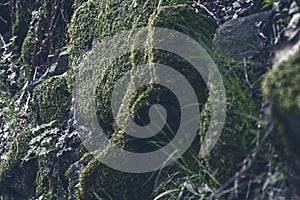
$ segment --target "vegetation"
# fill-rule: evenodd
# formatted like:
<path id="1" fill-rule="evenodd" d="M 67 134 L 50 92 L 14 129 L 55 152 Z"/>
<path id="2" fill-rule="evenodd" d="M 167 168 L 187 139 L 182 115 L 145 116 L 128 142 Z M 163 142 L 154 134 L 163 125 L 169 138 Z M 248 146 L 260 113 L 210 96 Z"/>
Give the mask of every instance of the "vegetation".
<path id="1" fill-rule="evenodd" d="M 222 25 L 223 15 L 221 9 L 212 9 L 212 5 L 223 6 L 225 10 L 231 6 L 237 12 L 226 17 L 240 17 L 234 1 L 212 4 L 208 0 L 201 3 L 175 0 L 132 1 L 128 0 L 120 1 L 75 0 L 13 1 L 0 0 L 0 10 L 4 13 L 9 13 L 9 17 L 0 15 L 0 21 L 10 19 L 0 33 L 0 165 L 0 199 L 122 199 L 126 200 L 143 199 L 242 199 L 273 198 L 277 196 L 297 199 L 300 195 L 299 145 L 300 97 L 300 62 L 299 49 L 294 55 L 265 74 L 259 76 L 248 68 L 257 64 L 255 59 L 247 58 L 240 62 L 226 56 L 226 52 L 215 54 L 213 46 L 213 39 L 218 27 Z M 209 89 L 200 75 L 186 60 L 170 52 L 151 48 L 132 51 L 118 58 L 110 66 L 102 66 L 101 79 L 96 83 L 95 103 L 97 119 L 109 139 L 108 145 L 101 151 L 89 152 L 82 143 L 76 124 L 79 118 L 72 94 L 74 82 L 78 72 L 80 60 L 94 51 L 93 46 L 118 33 L 140 27 L 161 27 L 173 29 L 189 36 L 202 45 L 217 64 L 226 90 L 226 121 L 218 143 L 207 157 L 199 159 L 198 154 L 207 132 L 211 116 L 212 98 L 209 94 Z M 154 84 L 148 84 L 134 92 L 130 100 L 130 116 L 124 116 L 124 103 L 120 106 L 117 115 L 123 117 L 125 123 L 132 119 L 138 124 L 146 126 L 149 122 L 149 105 L 160 104 L 168 111 L 168 118 L 165 126 L 157 135 L 146 139 L 135 138 L 125 133 L 114 120 L 111 107 L 111 98 L 115 84 L 124 74 L 144 63 L 158 63 L 170 66 L 186 78 L 196 93 L 199 104 L 199 133 L 188 150 L 171 165 L 153 172 L 134 174 L 115 170 L 103 164 L 92 154 L 97 152 L 100 158 L 119 159 L 119 155 L 110 155 L 114 145 L 125 150 L 138 153 L 153 151 L 161 148 L 172 140 L 180 123 L 180 112 L 176 98 L 167 88 Z M 252 1 L 254 13 L 270 9 L 274 10 L 274 22 L 275 32 L 284 31 L 290 19 L 282 8 L 288 8 L 290 1 Z M 153 80 L 159 77 L 141 69 L 141 76 L 135 79 L 143 79 L 145 74 Z M 153 36 L 150 32 L 147 39 L 151 47 L 153 43 Z M 131 94 L 132 87 L 127 86 L 125 94 Z M 134 41 L 129 48 L 136 49 Z M 265 51 L 263 55 L 267 55 L 272 46 Z M 129 161 L 125 158 L 121 161 L 125 163 Z M 115 48 L 119 47 L 117 42 Z M 270 61 L 271 57 L 265 59 Z"/>

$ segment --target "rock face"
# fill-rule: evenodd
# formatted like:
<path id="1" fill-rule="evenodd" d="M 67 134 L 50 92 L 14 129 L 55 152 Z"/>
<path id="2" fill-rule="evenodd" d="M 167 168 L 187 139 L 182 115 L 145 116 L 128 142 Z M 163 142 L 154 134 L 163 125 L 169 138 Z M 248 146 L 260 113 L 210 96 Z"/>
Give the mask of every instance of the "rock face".
<path id="1" fill-rule="evenodd" d="M 252 152 L 254 143 L 260 140 L 261 131 L 258 127 L 263 119 L 260 113 L 262 100 L 259 95 L 255 96 L 250 81 L 259 79 L 266 70 L 264 55 L 259 51 L 267 46 L 271 37 L 272 10 L 230 20 L 218 27 L 211 17 L 196 12 L 181 0 L 154 1 L 80 0 L 70 0 L 60 1 L 47 0 L 22 2 L 15 12 L 12 34 L 18 37 L 14 45 L 19 51 L 17 66 L 21 77 L 14 82 L 20 84 L 16 103 L 9 102 L 12 95 L 0 84 L 0 120 L 0 143 L 0 199 L 87 199 L 147 200 L 153 199 L 158 186 L 163 185 L 163 191 L 173 190 L 168 184 L 178 184 L 172 180 L 175 171 L 185 181 L 179 182 L 180 194 L 183 195 L 188 192 L 202 196 L 200 184 L 208 188 L 216 188 L 236 174 L 238 170 L 244 166 L 244 161 Z M 124 117 L 125 123 L 131 118 L 144 126 L 149 120 L 149 105 L 162 104 L 169 112 L 167 124 L 158 135 L 147 140 L 132 137 L 119 128 L 113 116 L 111 106 L 111 97 L 115 84 L 125 73 L 141 64 L 148 63 L 158 63 L 168 65 L 186 77 L 195 91 L 199 104 L 199 133 L 192 146 L 179 160 L 176 164 L 156 173 L 132 174 L 109 168 L 93 157 L 81 143 L 76 127 L 77 114 L 72 99 L 73 83 L 78 71 L 78 63 L 87 51 L 94 52 L 95 42 L 101 43 L 104 39 L 122 31 L 141 27 L 163 27 L 178 31 L 189 36 L 202 45 L 215 61 L 221 74 L 226 91 L 227 118 L 219 141 L 211 153 L 200 162 L 197 154 L 208 131 L 211 115 L 212 100 L 207 86 L 197 71 L 193 69 L 187 61 L 169 52 L 157 50 L 152 48 L 131 52 L 118 58 L 109 66 L 103 66 L 101 71 L 102 79 L 96 83 L 95 101 L 96 113 L 99 122 L 109 139 L 108 146 L 99 152 L 100 158 L 119 159 L 117 155 L 109 154 L 114 145 L 126 150 L 139 153 L 153 151 L 169 142 L 174 137 L 172 129 L 176 129 L 180 123 L 180 112 L 177 108 L 178 102 L 167 89 L 154 84 L 150 84 L 138 89 L 131 98 L 129 107 L 131 116 Z M 286 161 L 292 174 L 299 174 L 299 151 L 297 147 L 299 143 L 300 95 L 298 84 L 300 81 L 299 52 L 294 57 L 269 72 L 263 84 L 263 96 L 271 105 L 271 114 L 281 125 L 277 133 L 285 135 L 289 148 L 288 152 L 297 158 L 295 162 Z M 300 178 L 294 175 L 290 180 L 295 188 L 299 187 Z M 148 40 L 151 48 L 153 37 L 150 33 Z M 121 104 L 118 116 L 124 115 Z M 152 81 L 157 78 L 155 74 L 150 74 Z M 126 92 L 130 93 L 132 88 L 126 86 Z M 141 68 L 141 75 L 148 72 Z M 248 79 L 247 70 L 252 71 Z M 10 71 L 15 69 L 7 65 Z M 165 199 L 174 199 L 166 195 Z M 23 112 L 18 113 L 19 106 Z M 121 162 L 127 162 L 126 158 Z"/>

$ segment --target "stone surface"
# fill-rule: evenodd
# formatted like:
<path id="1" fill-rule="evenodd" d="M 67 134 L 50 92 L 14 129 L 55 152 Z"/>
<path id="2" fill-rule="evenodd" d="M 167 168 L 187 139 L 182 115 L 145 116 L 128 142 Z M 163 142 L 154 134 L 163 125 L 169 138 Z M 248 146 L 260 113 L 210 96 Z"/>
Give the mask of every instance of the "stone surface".
<path id="1" fill-rule="evenodd" d="M 272 11 L 267 11 L 255 14 L 244 17 L 232 19 L 219 26 L 215 34 L 214 38 L 213 43 L 216 53 L 226 54 L 226 56 L 230 57 L 238 61 L 242 61 L 243 59 L 252 56 L 260 54 L 260 50 L 266 46 L 271 35 L 272 27 L 271 29 L 272 21 Z"/>

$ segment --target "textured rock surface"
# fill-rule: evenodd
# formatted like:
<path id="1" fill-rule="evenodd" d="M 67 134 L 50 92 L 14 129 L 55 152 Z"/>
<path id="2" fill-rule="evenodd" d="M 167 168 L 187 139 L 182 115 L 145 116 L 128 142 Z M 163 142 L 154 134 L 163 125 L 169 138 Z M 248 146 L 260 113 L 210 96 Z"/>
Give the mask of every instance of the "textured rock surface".
<path id="1" fill-rule="evenodd" d="M 270 44 L 273 37 L 272 27 L 273 17 L 273 10 L 262 12 L 239 18 L 232 19 L 219 26 L 214 36 L 213 45 L 215 49 L 216 53 L 220 54 L 219 53 L 231 58 L 238 62 L 243 63 L 244 61 L 256 63 L 251 66 L 252 70 L 256 77 L 258 77 L 265 73 L 267 68 L 266 63 L 269 55 L 266 50 Z"/>
<path id="2" fill-rule="evenodd" d="M 241 60 L 242 58 L 252 56 L 259 53 L 259 48 L 262 48 L 266 45 L 267 39 L 266 37 L 270 37 L 272 21 L 272 11 L 266 11 L 264 12 L 250 15 L 245 17 L 237 18 L 230 20 L 219 26 L 216 32 L 214 39 L 214 46 L 217 52 L 225 53 L 228 56 L 237 60 Z"/>

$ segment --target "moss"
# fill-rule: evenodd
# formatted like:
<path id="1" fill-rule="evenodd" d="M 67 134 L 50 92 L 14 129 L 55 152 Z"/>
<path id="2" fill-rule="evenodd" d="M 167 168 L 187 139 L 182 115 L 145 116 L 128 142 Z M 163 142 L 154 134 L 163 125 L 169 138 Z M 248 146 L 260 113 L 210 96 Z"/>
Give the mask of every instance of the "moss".
<path id="1" fill-rule="evenodd" d="M 93 156 L 86 150 L 84 150 L 85 154 L 84 154 L 78 158 L 76 158 L 77 161 L 71 164 L 64 174 L 66 178 L 68 181 L 67 188 L 68 186 L 68 199 L 76 199 L 76 193 L 78 192 L 79 182 L 79 178 L 83 170 L 93 158 Z M 84 148 L 83 144 L 79 149 L 83 149 Z M 80 154 L 83 153 L 82 151 Z"/>
<path id="2" fill-rule="evenodd" d="M 115 34 L 115 31 L 127 30 L 125 28 L 138 27 L 143 25 L 164 27 L 177 30 L 188 35 L 196 40 L 210 52 L 211 42 L 216 25 L 208 19 L 202 16 L 197 14 L 185 5 L 168 6 L 160 8 L 144 15 L 146 20 L 136 24 L 121 24 L 107 24 L 111 20 L 96 20 L 89 21 L 90 24 L 83 23 L 84 19 L 94 16 L 101 15 L 101 11 L 97 9 L 96 3 L 92 1 L 88 1 L 78 8 L 75 14 L 83 16 L 83 20 L 78 16 L 74 18 L 73 26 L 70 31 L 71 36 L 71 45 L 73 56 L 78 57 L 80 52 L 96 38 L 101 38 Z M 223 73 L 228 97 L 228 115 L 226 123 L 219 142 L 216 147 L 206 160 L 209 167 L 214 173 L 219 180 L 223 181 L 232 175 L 235 171 L 241 167 L 241 163 L 249 151 L 250 142 L 255 136 L 252 130 L 256 129 L 256 120 L 260 114 L 260 105 L 259 101 L 253 101 L 250 90 L 247 85 L 240 80 L 234 71 L 228 72 L 225 68 L 220 71 Z M 125 136 L 121 141 L 114 139 L 119 131 L 118 127 L 114 124 L 110 106 L 111 91 L 115 82 L 127 71 L 142 63 L 154 62 L 173 66 L 187 77 L 196 90 L 200 104 L 206 102 L 207 94 L 205 86 L 201 78 L 194 75 L 193 72 L 183 60 L 167 52 L 152 50 L 144 50 L 142 51 L 135 51 L 115 61 L 112 66 L 108 66 L 103 69 L 103 80 L 97 89 L 97 96 L 96 105 L 98 108 L 97 114 L 102 126 L 106 128 L 110 135 L 112 133 L 112 140 L 125 148 L 133 149 L 138 152 L 142 152 L 151 149 L 147 141 L 137 139 L 133 140 L 130 136 Z M 157 89 L 155 85 L 149 85 L 139 89 L 131 99 L 130 110 L 135 120 L 148 115 L 143 107 L 147 107 L 145 102 L 165 104 L 170 110 L 174 110 L 174 100 L 163 101 L 164 97 L 163 93 L 164 89 Z M 210 117 L 210 101 L 208 101 L 202 113 L 201 126 L 202 132 L 201 136 L 203 139 Z M 88 194 L 84 192 L 92 182 L 92 174 L 97 173 L 91 171 L 88 177 L 86 172 L 81 178 L 81 197 Z M 97 28 L 91 32 L 82 33 L 89 26 Z M 95 160 L 91 169 L 101 165 Z M 169 123 L 175 125 L 176 118 Z M 77 29 L 74 25 L 76 24 L 82 24 Z M 83 33 L 83 38 L 76 37 Z M 173 117 L 177 115 L 175 110 Z M 99 171 L 104 170 L 100 166 Z M 110 192 L 115 195 L 114 190 Z M 168 142 L 169 138 L 163 142 Z M 104 32 L 106 30 L 112 30 Z"/>
<path id="3" fill-rule="evenodd" d="M 134 174 L 130 174 L 112 169 L 101 164 L 100 164 L 98 160 L 94 159 L 88 165 L 84 170 L 80 178 L 80 182 L 78 196 L 79 199 L 96 199 L 97 196 L 105 199 L 122 199 L 126 200 L 151 199 L 151 195 L 153 188 L 153 183 L 149 182 L 147 183 L 146 181 L 149 175 Z"/>
<path id="4" fill-rule="evenodd" d="M 33 27 L 28 31 L 23 43 L 21 51 L 21 55 L 22 61 L 26 64 L 30 65 L 33 59 L 34 45 L 35 36 L 34 32 Z M 29 72 L 30 74 L 32 73 L 31 70 L 28 69 L 27 71 L 31 71 Z"/>
<path id="5" fill-rule="evenodd" d="M 140 20 L 136 22 L 137 11 L 131 16 L 127 16 L 119 12 L 121 18 L 112 23 L 109 17 L 101 16 L 105 20 L 99 20 L 99 16 L 101 12 L 97 6 L 110 6 L 112 4 L 104 5 L 100 5 L 92 1 L 88 1 L 78 8 L 73 19 L 70 32 L 72 53 L 74 57 L 78 57 L 81 49 L 90 44 L 94 38 L 100 38 L 114 34 L 115 32 L 145 25 L 150 26 L 158 26 L 171 28 L 180 31 L 189 35 L 208 48 L 213 36 L 212 34 L 216 26 L 213 22 L 207 21 L 205 17 L 197 14 L 186 5 L 180 5 L 169 7 L 164 7 L 152 12 L 146 12 Z M 133 139 L 119 130 L 117 126 L 113 121 L 110 102 L 112 89 L 116 81 L 129 70 L 141 63 L 155 62 L 173 66 L 177 70 L 181 72 L 190 79 L 195 90 L 197 92 L 200 103 L 204 103 L 207 97 L 206 86 L 195 70 L 185 61 L 177 56 L 164 51 L 141 50 L 143 51 L 134 51 L 116 60 L 112 66 L 105 66 L 103 70 L 103 81 L 98 85 L 96 95 L 97 114 L 102 127 L 108 131 L 111 137 L 111 142 L 124 149 L 136 152 L 144 152 L 148 150 L 153 150 L 154 146 L 149 144 L 149 140 Z M 84 170 L 80 177 L 78 196 L 81 199 L 94 199 L 96 194 L 102 198 L 123 199 L 151 199 L 151 192 L 153 188 L 153 183 L 149 182 L 146 187 L 144 184 L 151 174 L 129 174 L 111 169 L 105 166 L 95 159 L 93 159 Z M 147 102 L 151 104 L 160 103 L 173 113 L 169 116 L 176 116 L 169 122 L 175 127 L 178 114 L 176 107 L 176 100 L 164 89 L 158 88 L 154 85 L 147 85 L 136 92 L 132 99 L 130 104 L 133 117 L 137 119 L 141 117 L 147 116 Z M 172 134 L 166 127 L 164 131 L 170 134 L 168 138 L 163 140 L 167 143 Z M 125 21 L 128 19 L 132 24 L 128 23 L 123 24 L 118 20 Z M 101 152 L 101 156 L 105 156 L 107 151 L 109 151 L 109 147 L 103 152 Z M 164 136 L 164 135 L 159 138 L 150 138 L 159 142 Z M 108 15 L 114 13 L 113 9 L 109 9 Z M 88 23 L 81 24 L 91 18 Z M 154 9 L 153 6 L 149 5 L 149 9 Z M 86 31 L 87 27 L 92 31 Z M 94 16 L 98 17 L 97 21 Z"/>
<path id="6" fill-rule="evenodd" d="M 206 86 L 202 79 L 198 74 L 196 70 L 183 59 L 171 53 L 162 51 L 142 50 L 144 51 L 133 51 L 129 57 L 126 55 L 116 62 L 111 66 L 107 66 L 103 71 L 104 76 L 103 80 L 97 89 L 97 101 L 96 99 L 97 113 L 101 126 L 112 132 L 113 118 L 111 111 L 111 95 L 112 89 L 115 83 L 125 72 L 141 63 L 161 63 L 172 67 L 189 79 L 198 97 L 200 103 L 204 103 L 207 97 Z M 188 7 L 184 5 L 180 5 L 172 7 L 162 7 L 152 14 L 149 18 L 148 26 L 157 26 L 171 28 L 187 34 L 206 46 L 209 46 L 209 43 L 212 39 L 212 33 L 215 27 L 215 24 L 207 22 L 205 17 L 198 15 Z M 140 89 L 132 98 L 131 107 L 131 112 L 134 117 L 144 119 L 145 114 L 145 110 L 138 113 L 139 109 L 147 107 L 145 104 L 149 104 L 160 103 L 170 110 L 175 110 L 176 113 L 169 114 L 176 117 L 178 114 L 177 105 L 175 101 L 167 90 L 151 84 Z M 187 22 L 192 20 L 195 22 L 184 26 Z M 141 70 L 139 78 L 142 78 L 144 72 Z M 139 143 L 143 146 L 139 139 Z M 164 11 L 169 10 L 169 12 Z"/>
<path id="7" fill-rule="evenodd" d="M 242 167 L 242 162 L 249 153 L 251 149 L 251 143 L 256 136 L 257 126 L 257 121 L 261 118 L 260 111 L 260 100 L 255 100 L 251 95 L 251 91 L 248 87 L 239 77 L 237 71 L 225 69 L 228 64 L 230 64 L 226 58 L 221 58 L 223 61 L 219 63 L 219 69 L 222 75 L 222 79 L 225 87 L 226 93 L 227 108 L 226 113 L 226 120 L 220 137 L 216 145 L 205 159 L 206 163 L 209 169 L 218 181 L 223 182 L 232 176 Z M 210 112 L 211 104 L 210 98 L 206 104 L 204 109 L 201 114 L 200 127 L 201 141 L 202 143 L 206 135 L 207 129 L 210 122 Z"/>
<path id="8" fill-rule="evenodd" d="M 44 199 L 65 199 L 68 195 L 68 182 L 67 178 L 65 174 L 68 168 L 71 164 L 67 154 L 62 157 L 58 156 L 54 153 L 50 153 L 46 156 L 40 157 L 38 160 L 38 173 L 36 177 L 36 187 L 35 196 Z"/>
<path id="9" fill-rule="evenodd" d="M 264 80 L 263 88 L 263 92 L 265 99 L 270 101 L 274 106 L 276 105 L 282 112 L 289 113 L 293 115 L 300 115 L 300 87 L 297 87 L 300 80 L 299 74 L 300 70 L 300 50 L 294 55 L 289 60 L 282 63 L 277 67 L 269 72 Z"/>
<path id="10" fill-rule="evenodd" d="M 71 102 L 70 95 L 71 97 L 70 88 L 68 83 L 68 79 L 64 76 L 57 76 L 49 79 L 39 85 L 34 89 L 32 106 L 33 112 L 38 116 L 36 116 L 39 123 L 48 123 L 55 120 L 60 124 L 65 124 L 69 118 L 70 100 Z"/>
<path id="11" fill-rule="evenodd" d="M 153 190 L 154 182 L 153 178 L 151 179 L 152 173 L 136 174 L 128 173 L 119 171 L 106 166 L 100 163 L 99 159 L 93 158 L 89 163 L 84 169 L 80 177 L 79 184 L 79 188 L 77 192 L 77 197 L 80 199 L 95 199 L 99 197 L 106 199 L 115 199 L 134 200 L 143 199 L 148 200 L 152 199 L 151 195 Z M 110 147 L 109 145 L 105 151 L 98 153 L 100 159 L 104 159 L 108 155 L 110 156 L 109 159 L 113 159 L 119 157 L 107 153 Z M 120 138 L 125 136 L 123 135 L 114 135 L 115 139 L 119 142 L 125 140 Z M 122 162 L 126 163 L 126 158 Z"/>
<path id="12" fill-rule="evenodd" d="M 300 154 L 299 146 L 300 142 L 300 136 L 299 131 L 300 127 L 299 123 L 300 119 L 300 84 L 299 86 L 300 78 L 300 49 L 286 61 L 282 62 L 276 67 L 268 72 L 264 79 L 262 87 L 264 99 L 270 103 L 268 114 L 279 123 L 272 133 L 273 134 L 272 141 L 277 148 L 277 153 L 284 158 L 286 166 L 286 174 L 294 190 L 294 195 L 299 194 L 300 178 L 299 164 Z"/>
<path id="13" fill-rule="evenodd" d="M 300 70 L 300 50 L 295 55 L 290 58 L 282 63 L 277 67 L 269 71 L 264 80 L 262 88 L 264 97 L 265 100 L 269 101 L 271 105 L 269 114 L 272 115 L 273 119 L 277 120 L 283 131 L 284 132 L 288 142 L 288 148 L 293 154 L 300 155 L 300 152 L 298 147 L 300 140 L 299 130 L 300 110 L 300 89 L 299 84 L 300 78 L 299 74 Z"/>
<path id="14" fill-rule="evenodd" d="M 69 28 L 70 40 L 70 47 L 72 56 L 71 61 L 76 61 L 83 51 L 91 46 L 92 42 L 95 40 L 101 41 L 103 38 L 115 35 L 117 33 L 123 30 L 129 30 L 132 28 L 142 27 L 147 26 L 149 17 L 152 14 L 159 4 L 160 0 L 133 2 L 129 0 L 122 1 L 122 4 L 118 1 L 105 1 L 101 2 L 93 0 L 88 0 L 82 3 L 75 11 Z M 168 5 L 181 2 L 180 0 L 164 1 L 163 5 Z"/>
<path id="15" fill-rule="evenodd" d="M 44 199 L 58 198 L 57 193 L 58 193 L 57 189 L 58 189 L 57 185 L 58 183 L 57 178 L 58 180 L 58 169 L 54 168 L 57 167 L 57 158 L 50 156 L 44 157 L 46 158 L 41 157 L 38 162 L 38 174 L 36 182 L 37 185 L 36 190 L 36 195 L 37 197 L 41 197 Z"/>
<path id="16" fill-rule="evenodd" d="M 23 2 L 21 6 L 24 8 L 18 8 L 16 11 L 16 18 L 14 24 L 12 28 L 12 35 L 18 37 L 15 39 L 15 43 L 20 49 L 26 36 L 29 28 L 29 24 L 31 20 L 31 16 L 30 9 L 32 9 L 28 7 L 27 3 Z"/>
<path id="17" fill-rule="evenodd" d="M 24 131 L 17 136 L 12 142 L 9 147 L 7 158 L 4 162 L 1 163 L 0 168 L 0 191 L 1 195 L 5 195 L 9 199 L 29 199 L 34 193 L 36 172 L 37 172 L 37 160 L 32 160 L 28 162 L 23 163 L 22 160 L 25 156 L 29 148 L 29 144 L 30 140 L 33 135 L 30 131 Z"/>

